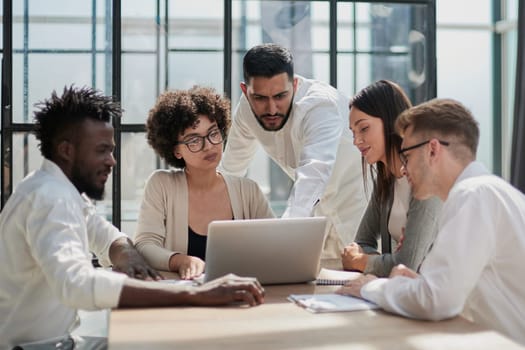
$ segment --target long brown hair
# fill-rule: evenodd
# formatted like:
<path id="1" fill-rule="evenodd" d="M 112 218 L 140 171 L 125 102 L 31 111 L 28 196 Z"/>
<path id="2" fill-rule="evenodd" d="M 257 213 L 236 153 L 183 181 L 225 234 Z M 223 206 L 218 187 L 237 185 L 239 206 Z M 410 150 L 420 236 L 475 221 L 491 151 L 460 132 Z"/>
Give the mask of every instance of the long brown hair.
<path id="1" fill-rule="evenodd" d="M 395 177 L 390 170 L 394 164 L 398 152 L 401 146 L 402 140 L 395 130 L 395 122 L 400 113 L 412 106 L 411 102 L 401 87 L 392 81 L 384 80 L 379 80 L 366 87 L 357 93 L 350 101 L 350 108 L 355 107 L 361 111 L 373 117 L 379 118 L 383 121 L 385 145 L 386 163 L 378 162 L 374 165 L 369 166 L 370 175 L 372 179 L 375 196 L 381 203 L 385 203 L 388 199 Z M 366 161 L 362 157 L 362 164 L 364 183 L 367 183 Z"/>

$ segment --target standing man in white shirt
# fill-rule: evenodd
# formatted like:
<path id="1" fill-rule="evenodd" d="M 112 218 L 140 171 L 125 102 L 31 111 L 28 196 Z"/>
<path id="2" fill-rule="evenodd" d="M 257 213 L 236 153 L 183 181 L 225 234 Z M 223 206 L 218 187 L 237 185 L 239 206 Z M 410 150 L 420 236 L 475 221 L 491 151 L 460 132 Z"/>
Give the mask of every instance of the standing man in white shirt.
<path id="1" fill-rule="evenodd" d="M 438 320 L 449 318 L 460 314 L 476 322 L 504 333 L 520 343 L 525 344 L 525 289 L 522 258 L 525 254 L 525 195 L 500 178 L 490 174 L 482 164 L 475 161 L 479 135 L 478 124 L 468 110 L 457 101 L 436 99 L 405 111 L 397 120 L 396 129 L 404 137 L 400 153 L 404 169 L 411 185 L 415 197 L 421 200 L 436 195 L 444 201 L 438 234 L 433 247 L 422 264 L 418 274 L 402 265 L 394 268 L 389 279 L 367 275 L 341 288 L 340 293 L 363 297 L 376 303 L 386 310 L 412 318 Z"/>
<path id="2" fill-rule="evenodd" d="M 108 308 L 137 306 L 216 305 L 239 302 L 255 305 L 263 302 L 263 290 L 255 279 L 228 277 L 198 287 L 176 286 L 153 281 L 142 281 L 130 278 L 124 274 L 92 267 L 90 250 L 95 252 L 103 265 L 142 279 L 160 279 L 159 275 L 144 262 L 127 237 L 103 218 L 95 214 L 95 208 L 88 198 L 97 200 L 103 198 L 104 186 L 115 163 L 112 119 L 120 116 L 122 110 L 112 99 L 89 88 L 65 88 L 61 97 L 54 92 L 51 98 L 41 103 L 35 115 L 36 138 L 40 141 L 39 147 L 45 159 L 40 169 L 28 175 L 18 186 L 7 202 L 0 215 L 0 339 L 0 349 L 20 345 L 25 349 L 57 348 L 64 349 L 82 349 L 105 348 L 104 339 L 84 339 L 81 346 L 69 335 L 78 323 L 77 309 L 94 310 Z"/>
<path id="3" fill-rule="evenodd" d="M 361 173 L 361 157 L 352 144 L 352 136 L 348 129 L 349 99 L 336 89 L 325 83 L 294 75 L 293 58 L 289 50 L 277 44 L 261 44 L 250 49 L 243 58 L 244 81 L 240 85 L 243 93 L 235 111 L 221 166 L 222 171 L 239 176 L 244 176 L 259 144 L 294 182 L 283 217 L 327 216 L 329 220 L 323 258 L 338 258 L 345 246 L 352 241 L 367 203 Z"/>

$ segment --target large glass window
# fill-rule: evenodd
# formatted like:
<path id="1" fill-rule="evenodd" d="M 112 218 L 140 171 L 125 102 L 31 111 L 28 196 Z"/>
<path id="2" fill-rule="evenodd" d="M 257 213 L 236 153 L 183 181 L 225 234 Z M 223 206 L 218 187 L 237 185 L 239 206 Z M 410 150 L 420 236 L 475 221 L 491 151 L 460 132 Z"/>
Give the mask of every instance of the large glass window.
<path id="1" fill-rule="evenodd" d="M 3 91 L 2 124 L 4 128 L 2 134 L 2 157 L 4 164 L 2 194 L 2 204 L 6 200 L 14 185 L 30 172 L 40 166 L 41 158 L 34 136 L 30 133 L 33 123 L 33 110 L 36 103 L 50 96 L 51 91 L 55 90 L 60 93 L 65 86 L 74 85 L 80 86 L 87 85 L 96 87 L 111 95 L 111 79 L 104 79 L 105 75 L 110 73 L 107 57 L 111 43 L 105 35 L 111 32 L 111 13 L 106 10 L 112 5 L 104 0 L 80 1 L 59 0 L 39 1 L 9 1 L 2 3 L 2 12 L 5 4 L 8 9 L 8 18 L 3 18 L 2 32 L 10 32 L 12 36 L 3 37 L 3 44 L 9 48 L 8 56 L 3 59 L 2 69 L 8 68 L 2 76 L 2 88 L 10 91 Z"/>
<path id="2" fill-rule="evenodd" d="M 414 103 L 421 102 L 435 96 L 435 61 L 431 58 L 433 53 L 433 24 L 429 23 L 433 9 L 426 4 L 377 2 L 369 3 L 343 1 L 336 3 L 336 21 L 330 21 L 331 7 L 328 1 L 293 1 L 235 0 L 231 2 L 233 7 L 232 60 L 232 106 L 236 104 L 241 93 L 239 83 L 242 79 L 242 58 L 247 50 L 255 44 L 263 42 L 275 42 L 290 48 L 294 56 L 296 74 L 329 82 L 349 96 L 374 81 L 380 79 L 390 79 L 399 83 L 408 93 Z M 249 169 L 248 176 L 256 180 L 268 194 L 278 214 L 285 204 L 291 184 L 289 178 L 260 150 Z M 331 58 L 335 56 L 335 65 L 331 65 Z"/>
<path id="3" fill-rule="evenodd" d="M 210 0 L 195 1 L 165 0 L 151 1 L 119 0 L 120 13 L 113 13 L 114 1 L 106 0 L 27 0 L 21 1 L 3 0 L 12 3 L 13 15 L 4 25 L 11 25 L 13 32 L 10 74 L 3 76 L 12 78 L 12 122 L 3 123 L 2 135 L 3 151 L 13 155 L 4 169 L 4 191 L 11 175 L 14 184 L 40 164 L 41 158 L 31 133 L 33 104 L 49 96 L 52 90 L 60 90 L 66 85 L 91 85 L 120 99 L 124 110 L 123 118 L 117 125 L 120 177 L 107 183 L 107 199 L 98 203 L 100 211 L 129 233 L 133 233 L 144 184 L 153 170 L 165 167 L 146 142 L 144 122 L 158 95 L 166 89 L 188 88 L 195 84 L 211 86 L 228 94 L 234 109 L 241 93 L 239 84 L 242 80 L 242 58 L 247 49 L 258 43 L 273 41 L 289 47 L 294 54 L 297 74 L 330 82 L 349 96 L 376 79 L 391 79 L 401 83 L 415 103 L 437 96 L 456 98 L 466 103 L 480 119 L 482 126 L 480 158 L 490 166 L 492 159 L 492 140 L 490 132 L 482 131 L 492 127 L 491 103 L 494 93 L 491 83 L 491 0 L 466 0 L 459 3 L 453 0 L 359 1 L 306 1 L 233 0 L 229 2 Z M 279 214 L 288 195 L 291 181 L 261 151 L 252 164 L 249 175 L 259 183 Z M 438 34 L 436 67 L 435 14 L 434 4 L 437 4 Z M 113 39 L 113 23 L 120 23 L 118 42 Z M 116 61 L 112 55 L 113 48 L 120 49 Z M 514 38 L 511 31 L 507 38 L 510 48 Z"/>

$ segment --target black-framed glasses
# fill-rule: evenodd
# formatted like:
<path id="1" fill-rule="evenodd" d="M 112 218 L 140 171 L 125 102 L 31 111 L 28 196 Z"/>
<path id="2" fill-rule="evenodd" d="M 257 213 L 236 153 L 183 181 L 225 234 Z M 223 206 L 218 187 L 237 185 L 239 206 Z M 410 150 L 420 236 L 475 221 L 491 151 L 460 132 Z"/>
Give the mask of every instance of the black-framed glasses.
<path id="1" fill-rule="evenodd" d="M 190 152 L 196 153 L 204 149 L 205 145 L 206 138 L 212 145 L 216 145 L 222 143 L 224 140 L 224 134 L 223 130 L 217 129 L 212 129 L 207 135 L 203 136 L 197 136 L 199 135 L 192 136 L 186 140 L 177 142 L 176 145 L 182 144 L 186 145 Z"/>
<path id="2" fill-rule="evenodd" d="M 406 167 L 408 160 L 404 153 L 407 151 L 415 149 L 420 147 L 429 143 L 433 139 L 429 139 L 429 140 L 424 141 L 408 147 L 400 149 L 398 153 L 399 153 L 400 159 L 403 166 Z M 447 147 L 450 143 L 446 141 L 438 140 L 439 143 Z"/>

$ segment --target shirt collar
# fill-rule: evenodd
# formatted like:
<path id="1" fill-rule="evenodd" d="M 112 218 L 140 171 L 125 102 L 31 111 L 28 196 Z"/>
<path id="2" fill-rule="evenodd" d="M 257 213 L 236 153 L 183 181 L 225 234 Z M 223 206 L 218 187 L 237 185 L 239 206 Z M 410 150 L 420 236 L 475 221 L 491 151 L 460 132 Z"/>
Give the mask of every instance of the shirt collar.
<path id="1" fill-rule="evenodd" d="M 490 173 L 485 166 L 481 162 L 477 161 L 472 161 L 462 172 L 458 177 L 455 182 L 454 185 L 455 185 L 464 180 L 473 177 L 482 175 L 486 175 L 490 174 Z"/>
<path id="2" fill-rule="evenodd" d="M 81 208 L 91 211 L 95 210 L 94 205 L 87 195 L 79 193 L 78 190 L 64 173 L 60 167 L 54 162 L 50 160 L 44 158 L 41 168 L 41 172 L 42 171 L 54 177 L 59 180 L 70 189 L 69 190 L 77 194 L 76 198 Z"/>

